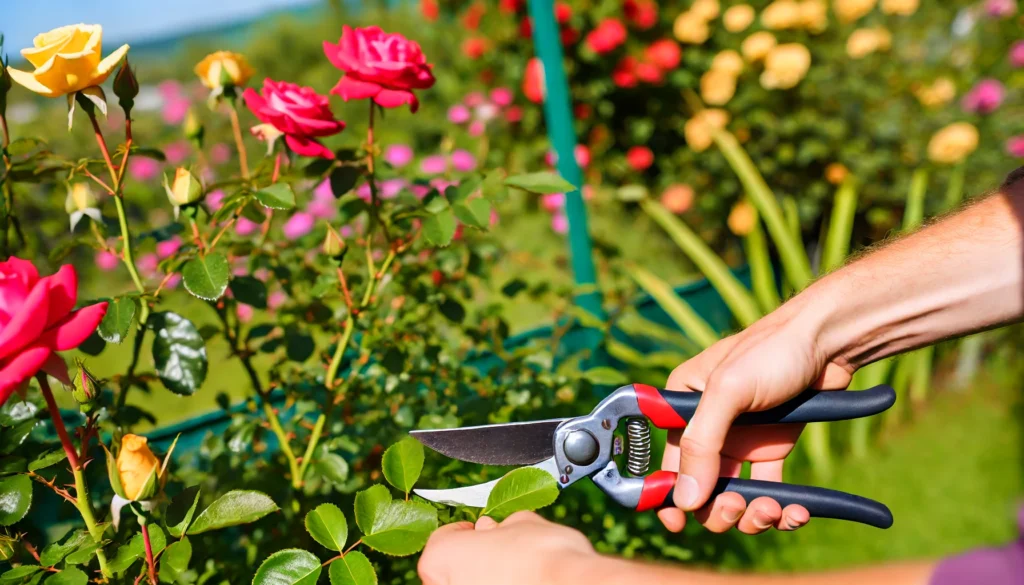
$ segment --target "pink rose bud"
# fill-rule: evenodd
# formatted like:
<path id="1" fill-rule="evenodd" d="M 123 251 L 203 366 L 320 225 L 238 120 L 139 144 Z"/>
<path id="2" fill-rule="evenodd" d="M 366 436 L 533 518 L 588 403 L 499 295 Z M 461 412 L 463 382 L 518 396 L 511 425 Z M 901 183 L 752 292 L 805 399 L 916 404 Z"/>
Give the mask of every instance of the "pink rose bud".
<path id="1" fill-rule="evenodd" d="M 476 167 L 476 159 L 472 154 L 465 150 L 460 149 L 453 152 L 451 157 L 453 168 L 458 171 L 463 172 L 472 172 Z"/>
<path id="2" fill-rule="evenodd" d="M 187 142 L 181 141 L 177 141 L 165 146 L 163 150 L 167 161 L 170 164 L 176 165 L 182 162 L 189 156 L 190 148 Z"/>
<path id="3" fill-rule="evenodd" d="M 117 268 L 119 261 L 118 257 L 114 254 L 105 250 L 101 250 L 96 253 L 95 258 L 95 263 L 98 268 L 103 271 L 111 271 Z"/>
<path id="4" fill-rule="evenodd" d="M 268 309 L 275 310 L 285 304 L 287 300 L 287 296 L 282 290 L 275 290 L 268 295 L 267 302 Z"/>
<path id="5" fill-rule="evenodd" d="M 218 189 L 211 192 L 206 196 L 205 202 L 211 211 L 215 212 L 222 206 L 225 195 L 223 191 Z"/>
<path id="6" fill-rule="evenodd" d="M 311 232 L 315 224 L 315 220 L 313 216 L 304 212 L 297 212 L 289 218 L 283 227 L 283 232 L 286 238 L 293 240 L 297 239 Z"/>
<path id="7" fill-rule="evenodd" d="M 985 4 L 985 10 L 988 15 L 993 18 L 1003 18 L 1011 16 L 1017 12 L 1016 0 L 987 0 Z"/>
<path id="8" fill-rule="evenodd" d="M 260 228 L 260 224 L 254 222 L 244 217 L 239 217 L 235 224 L 235 232 L 240 236 L 247 236 L 257 232 Z"/>
<path id="9" fill-rule="evenodd" d="M 378 193 L 381 199 L 394 199 L 408 184 L 406 180 L 401 178 L 392 179 L 386 180 L 380 183 Z"/>
<path id="10" fill-rule="evenodd" d="M 476 120 L 469 125 L 468 132 L 470 136 L 475 137 L 479 137 L 484 133 L 485 129 L 485 125 L 482 121 Z"/>
<path id="11" fill-rule="evenodd" d="M 313 193 L 314 199 L 324 201 L 330 202 L 334 200 L 334 196 L 330 184 L 330 180 L 325 180 L 316 186 Z"/>
<path id="12" fill-rule="evenodd" d="M 563 214 L 559 213 L 552 217 L 551 224 L 553 231 L 558 234 L 566 234 L 569 227 L 567 217 Z"/>
<path id="13" fill-rule="evenodd" d="M 1016 68 L 1020 68 L 1024 67 L 1024 40 L 1019 40 L 1012 45 L 1009 54 L 1009 58 L 1012 66 Z"/>
<path id="14" fill-rule="evenodd" d="M 471 116 L 469 109 L 465 106 L 461 104 L 457 104 L 450 107 L 447 114 L 447 117 L 450 122 L 456 124 L 462 124 L 468 122 Z"/>
<path id="15" fill-rule="evenodd" d="M 1011 156 L 1019 158 L 1024 158 L 1024 135 L 1018 135 L 1008 139 L 1006 143 L 1006 151 Z"/>
<path id="16" fill-rule="evenodd" d="M 506 107 L 512 104 L 513 100 L 513 93 L 509 88 L 503 87 L 493 89 L 490 93 L 490 100 L 499 107 Z"/>
<path id="17" fill-rule="evenodd" d="M 236 313 L 238 317 L 239 321 L 244 323 L 249 322 L 252 318 L 254 314 L 254 309 L 250 306 L 246 304 L 240 303 L 236 303 Z"/>
<path id="18" fill-rule="evenodd" d="M 421 162 L 421 168 L 422 172 L 430 174 L 439 174 L 445 172 L 447 168 L 447 159 L 442 155 L 434 155 L 424 158 Z"/>
<path id="19" fill-rule="evenodd" d="M 157 271 L 159 260 L 156 254 L 151 253 L 147 254 L 144 254 L 137 259 L 137 268 L 147 276 L 153 276 Z"/>
<path id="20" fill-rule="evenodd" d="M 486 102 L 476 107 L 474 110 L 475 117 L 485 123 L 494 119 L 499 115 L 498 107 L 492 103 Z"/>
<path id="21" fill-rule="evenodd" d="M 403 167 L 410 163 L 415 155 L 412 148 L 405 144 L 394 144 L 388 146 L 384 154 L 384 160 L 394 167 L 399 168 Z"/>
<path id="22" fill-rule="evenodd" d="M 963 98 L 962 103 L 962 108 L 965 112 L 987 114 L 991 113 L 997 109 L 1001 104 L 1004 98 L 1005 91 L 1002 83 L 994 79 L 984 79 L 976 84 Z"/>

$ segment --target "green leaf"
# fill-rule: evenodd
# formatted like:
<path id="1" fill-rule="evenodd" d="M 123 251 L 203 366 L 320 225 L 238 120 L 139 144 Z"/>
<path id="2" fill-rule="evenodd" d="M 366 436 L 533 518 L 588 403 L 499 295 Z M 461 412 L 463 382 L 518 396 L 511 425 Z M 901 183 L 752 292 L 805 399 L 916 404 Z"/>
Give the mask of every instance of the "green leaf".
<path id="1" fill-rule="evenodd" d="M 45 547 L 40 555 L 39 561 L 42 566 L 54 566 L 71 553 L 87 542 L 92 542 L 90 534 L 84 530 L 70 530 L 62 540 L 50 544 Z"/>
<path id="2" fill-rule="evenodd" d="M 118 548 L 113 558 L 108 560 L 108 567 L 111 572 L 116 573 L 121 573 L 131 567 L 135 562 L 141 558 L 142 554 L 138 551 L 129 543 Z"/>
<path id="3" fill-rule="evenodd" d="M 66 453 L 63 448 L 56 448 L 42 454 L 28 464 L 27 469 L 30 471 L 36 471 L 56 464 L 66 459 Z"/>
<path id="4" fill-rule="evenodd" d="M 526 467 L 513 470 L 500 479 L 491 492 L 488 498 L 487 505 L 482 511 L 482 515 L 486 515 L 500 521 L 517 511 L 528 510 L 535 510 L 551 504 L 557 499 L 559 491 L 556 479 L 546 471 L 532 467 Z"/>
<path id="5" fill-rule="evenodd" d="M 219 299 L 226 289 L 230 275 L 230 267 L 227 259 L 223 254 L 213 253 L 205 256 L 198 256 L 188 261 L 182 269 L 183 282 L 186 289 L 195 296 L 201 299 L 211 301 Z"/>
<path id="6" fill-rule="evenodd" d="M 379 508 L 386 505 L 392 501 L 392 497 L 387 487 L 380 484 L 376 484 L 367 489 L 356 493 L 354 504 L 354 510 L 356 523 L 360 530 L 365 534 L 371 530 Z"/>
<path id="7" fill-rule="evenodd" d="M 447 298 L 440 304 L 439 308 L 440 312 L 448 319 L 455 323 L 461 323 L 465 318 L 466 314 L 464 306 L 453 298 Z"/>
<path id="8" fill-rule="evenodd" d="M 234 297 L 238 301 L 256 308 L 263 309 L 267 309 L 267 288 L 264 282 L 252 276 L 240 276 L 231 279 L 230 285 L 231 291 Z"/>
<path id="9" fill-rule="evenodd" d="M 14 451 L 17 447 L 21 445 L 32 431 L 38 421 L 34 419 L 29 419 L 15 424 L 12 426 L 0 429 L 0 454 L 8 454 Z"/>
<path id="10" fill-rule="evenodd" d="M 429 536 L 437 527 L 437 510 L 428 504 L 410 501 L 394 500 L 387 504 L 380 506 L 376 513 L 370 530 L 363 538 L 363 543 L 373 549 L 383 553 L 395 556 L 406 556 L 421 551 Z"/>
<path id="11" fill-rule="evenodd" d="M 318 472 L 329 481 L 336 485 L 343 485 L 348 478 L 349 472 L 349 466 L 347 461 L 342 457 L 335 453 L 328 453 L 319 457 L 315 465 Z"/>
<path id="12" fill-rule="evenodd" d="M 22 565 L 22 566 L 11 569 L 0 575 L 0 580 L 5 581 L 18 581 L 41 570 L 41 567 L 37 565 Z"/>
<path id="13" fill-rule="evenodd" d="M 630 275 L 644 291 L 648 293 L 658 304 L 676 323 L 685 334 L 702 348 L 706 348 L 718 341 L 720 337 L 716 331 L 698 314 L 694 308 L 675 292 L 669 284 L 652 273 L 638 266 L 631 265 L 626 268 Z"/>
<path id="14" fill-rule="evenodd" d="M 149 532 L 151 545 L 154 556 L 157 556 L 166 547 L 167 541 L 166 534 L 162 528 L 154 523 L 147 526 Z M 128 545 L 137 553 L 140 558 L 145 557 L 145 542 L 141 531 L 134 535 Z"/>
<path id="15" fill-rule="evenodd" d="M 310 290 L 310 295 L 316 298 L 321 298 L 330 292 L 337 292 L 340 286 L 336 274 L 331 272 L 326 272 L 319 275 L 315 281 L 314 285 Z"/>
<path id="16" fill-rule="evenodd" d="M 377 585 L 378 581 L 374 568 L 365 555 L 359 551 L 352 551 L 332 563 L 329 568 L 329 576 L 331 585 Z"/>
<path id="17" fill-rule="evenodd" d="M 173 312 L 159 312 L 151 315 L 146 324 L 156 333 L 152 346 L 152 354 L 157 373 L 164 385 L 174 393 L 182 395 L 193 395 L 206 379 L 208 365 L 205 342 L 196 327 L 187 319 Z"/>
<path id="18" fill-rule="evenodd" d="M 557 174 L 552 172 L 538 172 L 526 174 L 516 175 L 508 177 L 504 180 L 504 186 L 521 189 L 532 193 L 541 194 L 566 193 L 576 190 L 576 187 Z"/>
<path id="19" fill-rule="evenodd" d="M 165 521 L 167 529 L 172 537 L 179 538 L 186 532 L 193 519 L 199 500 L 201 489 L 198 484 L 185 489 L 172 499 L 165 514 Z"/>
<path id="20" fill-rule="evenodd" d="M 102 543 L 98 543 L 94 541 L 85 544 L 77 550 L 69 554 L 64 560 L 66 566 L 88 563 L 97 551 L 102 547 Z"/>
<path id="21" fill-rule="evenodd" d="M 32 480 L 26 475 L 15 475 L 0 480 L 0 526 L 9 526 L 21 520 L 27 513 L 32 503 L 33 489 Z"/>
<path id="22" fill-rule="evenodd" d="M 383 472 L 387 481 L 396 488 L 408 494 L 421 474 L 424 463 L 424 450 L 422 444 L 414 438 L 408 437 L 387 448 L 382 459 Z"/>
<path id="23" fill-rule="evenodd" d="M 511 298 L 513 298 L 528 287 L 527 283 L 523 280 L 519 278 L 515 278 L 502 286 L 501 291 L 504 296 Z"/>
<path id="24" fill-rule="evenodd" d="M 44 582 L 48 585 L 86 585 L 88 582 L 88 576 L 81 570 L 74 567 L 70 567 L 62 570 L 48 577 Z"/>
<path id="25" fill-rule="evenodd" d="M 492 208 L 491 204 L 487 199 L 481 198 L 475 198 L 455 205 L 453 209 L 456 216 L 459 220 L 468 225 L 481 229 L 487 229 L 490 225 L 490 221 Z"/>
<path id="26" fill-rule="evenodd" d="M 319 578 L 322 568 L 320 560 L 310 552 L 299 549 L 286 549 L 273 554 L 266 559 L 259 567 L 252 581 L 252 585 L 314 585 Z"/>
<path id="27" fill-rule="evenodd" d="M 423 220 L 423 233 L 429 243 L 434 246 L 443 247 L 450 244 L 455 234 L 457 226 L 457 221 L 454 213 L 450 208 L 446 208 L 438 212 L 427 216 Z"/>
<path id="28" fill-rule="evenodd" d="M 501 175 L 501 171 L 497 169 L 487 174 L 481 185 L 481 194 L 486 198 L 494 203 L 500 203 L 507 199 L 507 187 L 503 184 L 503 180 Z"/>
<path id="29" fill-rule="evenodd" d="M 26 460 L 22 457 L 7 457 L 0 460 L 0 476 L 26 472 Z"/>
<path id="30" fill-rule="evenodd" d="M 597 367 L 586 370 L 581 376 L 596 385 L 613 386 L 623 385 L 629 382 L 628 377 L 618 369 L 610 367 Z"/>
<path id="31" fill-rule="evenodd" d="M 198 516 L 187 531 L 187 535 L 194 535 L 226 527 L 253 522 L 279 509 L 272 499 L 264 493 L 250 490 L 232 490 L 216 500 Z"/>
<path id="32" fill-rule="evenodd" d="M 348 530 L 346 518 L 338 507 L 329 503 L 325 503 L 307 513 L 304 522 L 307 532 L 320 544 L 328 549 L 340 552 L 344 550 L 347 539 Z"/>
<path id="33" fill-rule="evenodd" d="M 170 583 L 174 583 L 183 581 L 182 574 L 188 571 L 188 567 L 192 554 L 192 546 L 188 538 L 186 537 L 169 545 L 161 556 L 159 562 L 159 577 L 161 582 Z"/>
<path id="34" fill-rule="evenodd" d="M 329 181 L 332 193 L 335 198 L 340 198 L 351 190 L 355 185 L 362 172 L 362 168 L 351 166 L 339 166 L 332 170 L 329 177 Z"/>
<path id="35" fill-rule="evenodd" d="M 131 327 L 136 311 L 136 302 L 134 298 L 123 296 L 112 299 L 108 304 L 107 311 L 100 323 L 97 330 L 100 337 L 107 342 L 118 344 L 125 339 Z"/>
<path id="36" fill-rule="evenodd" d="M 295 208 L 295 195 L 290 185 L 286 183 L 276 183 L 256 192 L 256 199 L 264 206 L 271 209 L 284 210 Z"/>

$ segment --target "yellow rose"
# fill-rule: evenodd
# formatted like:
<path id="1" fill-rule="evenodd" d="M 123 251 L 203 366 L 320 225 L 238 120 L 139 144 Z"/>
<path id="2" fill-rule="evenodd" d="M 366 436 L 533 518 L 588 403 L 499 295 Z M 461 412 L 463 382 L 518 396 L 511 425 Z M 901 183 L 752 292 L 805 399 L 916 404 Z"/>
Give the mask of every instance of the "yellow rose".
<path id="1" fill-rule="evenodd" d="M 801 12 L 800 5 L 794 0 L 776 0 L 763 9 L 761 16 L 761 22 L 764 27 L 773 30 L 779 30 L 797 28 L 801 23 Z"/>
<path id="2" fill-rule="evenodd" d="M 736 77 L 728 71 L 713 69 L 703 74 L 700 81 L 701 93 L 701 97 L 706 104 L 718 106 L 725 105 L 734 96 L 736 88 Z"/>
<path id="3" fill-rule="evenodd" d="M 920 103 L 926 107 L 935 107 L 943 105 L 953 100 L 956 95 L 956 88 L 954 83 L 949 77 L 940 77 L 930 85 L 915 88 L 914 93 Z"/>
<path id="4" fill-rule="evenodd" d="M 175 220 L 177 218 L 181 207 L 191 204 L 202 198 L 203 194 L 203 187 L 199 180 L 186 168 L 182 167 L 178 167 L 176 171 L 172 182 L 169 182 L 165 174 L 163 178 L 163 184 L 168 199 L 174 207 Z"/>
<path id="5" fill-rule="evenodd" d="M 854 31 L 848 39 L 846 49 L 848 56 L 854 59 L 860 59 L 874 52 L 888 50 L 891 44 L 891 35 L 885 28 L 861 28 Z"/>
<path id="6" fill-rule="evenodd" d="M 727 224 L 730 230 L 737 236 L 745 236 L 751 233 L 757 224 L 758 218 L 757 210 L 748 201 L 739 201 L 732 209 L 727 220 Z"/>
<path id="7" fill-rule="evenodd" d="M 912 15 L 919 8 L 919 0 L 882 0 L 881 9 L 886 14 L 906 16 Z"/>
<path id="8" fill-rule="evenodd" d="M 965 122 L 957 122 L 944 127 L 934 134 L 929 143 L 927 149 L 929 159 L 936 163 L 954 164 L 961 161 L 975 150 L 979 143 L 979 134 L 977 130 L 972 124 Z"/>
<path id="9" fill-rule="evenodd" d="M 123 45 L 102 60 L 102 26 L 80 24 L 61 27 L 38 35 L 33 40 L 33 47 L 21 50 L 21 55 L 35 68 L 31 73 L 8 67 L 12 80 L 33 92 L 49 97 L 57 97 L 99 85 L 104 82 L 129 49 L 129 45 Z"/>
<path id="10" fill-rule="evenodd" d="M 122 438 L 121 447 L 116 460 L 116 466 L 124 496 L 127 500 L 146 499 L 152 497 L 153 493 L 143 493 L 153 473 L 159 473 L 160 467 L 160 462 L 148 447 L 147 438 L 131 434 L 127 434 Z M 158 483 L 162 485 L 166 478 L 165 476 L 160 478 L 154 484 Z"/>
<path id="11" fill-rule="evenodd" d="M 798 84 L 805 76 L 811 64 L 811 56 L 809 51 L 804 45 L 797 43 L 789 43 L 774 47 L 765 58 L 765 69 L 760 79 L 762 86 L 767 89 L 789 89 Z"/>
<path id="12" fill-rule="evenodd" d="M 749 62 L 756 62 L 766 57 L 771 50 L 776 46 L 776 38 L 770 33 L 766 31 L 761 31 L 752 34 L 745 39 L 741 45 L 741 52 L 744 58 Z"/>
<path id="13" fill-rule="evenodd" d="M 702 18 L 707 21 L 717 18 L 720 12 L 719 0 L 694 0 L 690 8 L 690 12 Z"/>
<path id="14" fill-rule="evenodd" d="M 877 0 L 834 0 L 833 7 L 835 13 L 838 19 L 847 23 L 855 21 L 868 14 L 875 6 Z"/>
<path id="15" fill-rule="evenodd" d="M 838 185 L 844 181 L 849 174 L 849 170 L 842 163 L 834 162 L 828 165 L 825 170 L 825 177 L 828 182 L 834 185 Z"/>
<path id="16" fill-rule="evenodd" d="M 698 14 L 691 12 L 683 12 L 674 20 L 673 31 L 674 35 L 680 42 L 692 44 L 702 44 L 707 40 L 710 34 L 710 30 L 707 21 Z"/>
<path id="17" fill-rule="evenodd" d="M 742 72 L 744 65 L 743 61 L 739 54 L 733 50 L 723 50 L 713 58 L 710 69 L 714 70 L 726 72 L 734 76 L 738 76 Z"/>
<path id="18" fill-rule="evenodd" d="M 740 4 L 728 8 L 723 15 L 723 22 L 725 29 L 729 32 L 740 32 L 746 29 L 753 23 L 755 16 L 755 12 L 754 8 L 746 4 Z"/>
<path id="19" fill-rule="evenodd" d="M 197 64 L 194 70 L 204 86 L 212 90 L 221 89 L 228 82 L 235 86 L 242 86 L 254 75 L 254 70 L 243 55 L 228 51 L 217 51 L 206 56 L 201 62 Z"/>
<path id="20" fill-rule="evenodd" d="M 724 109 L 707 109 L 700 112 L 684 124 L 684 136 L 690 148 L 696 152 L 701 152 L 705 150 L 712 144 L 713 140 L 711 135 L 712 129 L 720 129 L 725 127 L 729 120 L 729 115 Z"/>
<path id="21" fill-rule="evenodd" d="M 826 30 L 828 25 L 827 6 L 825 0 L 804 0 L 800 5 L 800 16 L 801 24 L 804 28 L 813 33 L 820 33 Z"/>

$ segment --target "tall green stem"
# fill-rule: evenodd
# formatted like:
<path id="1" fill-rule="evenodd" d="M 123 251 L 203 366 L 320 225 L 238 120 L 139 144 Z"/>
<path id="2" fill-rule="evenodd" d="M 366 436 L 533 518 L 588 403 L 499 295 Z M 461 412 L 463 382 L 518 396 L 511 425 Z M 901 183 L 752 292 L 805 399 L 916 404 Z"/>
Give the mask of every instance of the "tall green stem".
<path id="1" fill-rule="evenodd" d="M 293 479 L 293 486 L 297 489 L 301 487 L 304 481 L 304 475 L 312 459 L 313 454 L 322 434 L 326 421 L 326 414 L 322 413 L 318 416 L 305 451 L 302 458 L 297 474 Z"/>
<path id="2" fill-rule="evenodd" d="M 0 130 L 2 130 L 2 137 L 0 137 L 0 150 L 3 150 L 3 161 L 5 169 L 5 175 L 3 181 L 3 197 L 4 197 L 2 218 L 0 216 L 0 231 L 2 231 L 2 235 L 0 235 L 0 253 L 5 260 L 10 255 L 9 242 L 8 238 L 10 229 L 10 218 L 13 211 L 13 193 L 10 176 L 11 166 L 10 157 L 7 155 L 6 150 L 10 142 L 8 125 L 4 114 L 0 111 Z"/>

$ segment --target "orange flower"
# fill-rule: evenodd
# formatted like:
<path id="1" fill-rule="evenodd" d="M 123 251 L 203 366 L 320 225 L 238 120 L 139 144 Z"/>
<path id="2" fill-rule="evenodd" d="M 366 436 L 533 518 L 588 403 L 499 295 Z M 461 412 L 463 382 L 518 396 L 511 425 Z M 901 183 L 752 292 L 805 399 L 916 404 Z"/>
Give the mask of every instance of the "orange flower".
<path id="1" fill-rule="evenodd" d="M 758 216 L 756 209 L 748 201 L 739 201 L 732 209 L 727 220 L 727 224 L 730 230 L 737 236 L 747 236 L 753 231 L 757 224 Z"/>
<path id="2" fill-rule="evenodd" d="M 753 23 L 755 16 L 755 12 L 754 8 L 746 4 L 740 4 L 728 8 L 723 15 L 723 22 L 725 29 L 729 32 L 740 32 L 746 29 Z"/>
<path id="3" fill-rule="evenodd" d="M 772 33 L 765 31 L 760 31 L 752 34 L 745 39 L 741 44 L 741 53 L 746 60 L 753 63 L 765 58 L 771 50 L 775 47 L 777 42 L 775 37 Z"/>
<path id="4" fill-rule="evenodd" d="M 199 63 L 195 67 L 194 71 L 204 86 L 212 90 L 220 89 L 228 83 L 235 86 L 242 86 L 253 76 L 254 70 L 243 55 L 228 51 L 218 51 L 208 55 Z"/>

